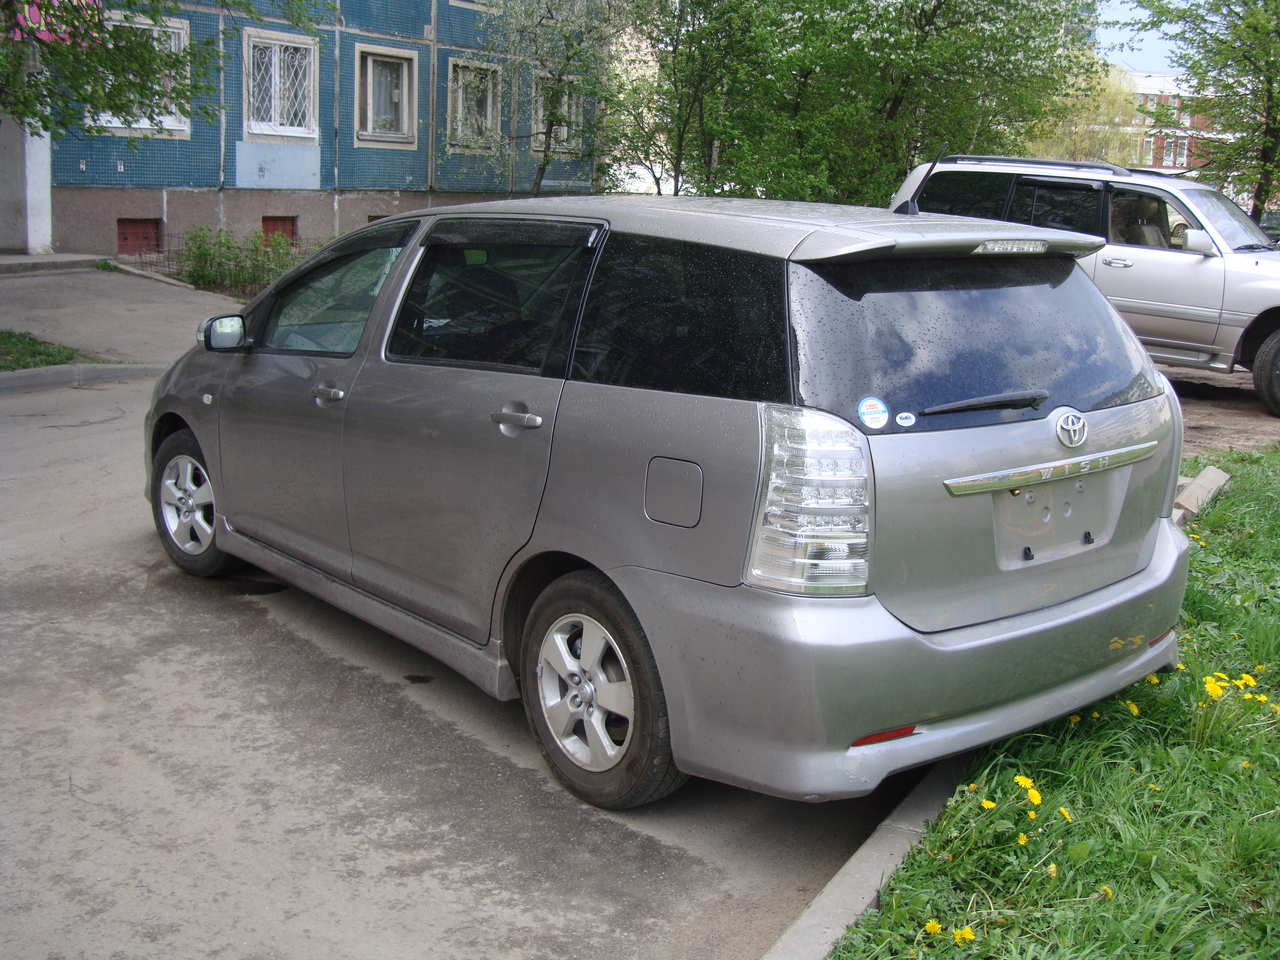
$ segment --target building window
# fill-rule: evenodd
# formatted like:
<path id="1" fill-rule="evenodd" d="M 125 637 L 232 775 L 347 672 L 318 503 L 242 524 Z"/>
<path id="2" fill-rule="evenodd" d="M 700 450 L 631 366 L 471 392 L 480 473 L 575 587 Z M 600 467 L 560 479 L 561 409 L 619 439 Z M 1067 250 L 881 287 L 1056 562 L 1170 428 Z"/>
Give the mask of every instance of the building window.
<path id="1" fill-rule="evenodd" d="M 297 240 L 297 216 L 262 216 L 262 231 L 264 238 L 268 238 L 275 234 L 281 234 L 291 241 Z"/>
<path id="2" fill-rule="evenodd" d="M 499 69 L 495 66 L 451 61 L 449 79 L 449 140 L 452 146 L 482 148 L 493 148 L 498 136 L 500 111 L 499 94 Z"/>
<path id="3" fill-rule="evenodd" d="M 1176 139 L 1176 151 L 1175 166 L 1186 168 L 1188 159 L 1188 138 L 1181 137 Z"/>
<path id="4" fill-rule="evenodd" d="M 1139 163 L 1140 166 L 1150 166 L 1154 164 L 1154 138 L 1149 136 L 1143 138 Z"/>
<path id="5" fill-rule="evenodd" d="M 416 58 L 396 49 L 371 47 L 357 43 L 356 50 L 358 76 L 356 86 L 357 139 L 404 144 L 415 142 L 417 124 L 414 91 Z"/>
<path id="6" fill-rule="evenodd" d="M 315 138 L 318 132 L 316 113 L 317 86 L 316 65 L 316 42 L 307 39 L 247 31 L 246 71 L 247 75 L 247 126 L 250 133 Z"/>
<path id="7" fill-rule="evenodd" d="M 159 252 L 161 248 L 161 219 L 152 219 L 121 218 L 117 220 L 117 251 L 121 254 L 133 254 Z"/>
<path id="8" fill-rule="evenodd" d="M 125 21 L 119 13 L 111 13 L 112 25 L 126 26 L 133 29 L 146 30 L 157 36 L 162 47 L 173 53 L 180 53 L 187 47 L 189 35 L 189 23 L 185 20 L 165 17 L 159 22 L 144 20 Z M 155 130 L 186 132 L 190 130 L 190 119 L 176 112 L 161 116 L 158 128 L 147 119 L 141 118 L 129 124 L 112 115 L 100 115 L 97 120 L 102 126 L 120 130 L 138 131 Z M 173 77 L 163 77 L 160 85 L 167 90 L 172 88 Z"/>
<path id="9" fill-rule="evenodd" d="M 552 107 L 556 124 L 552 129 L 551 152 L 573 152 L 580 149 L 581 141 L 580 133 L 583 120 L 583 100 L 580 93 L 562 87 L 557 98 L 558 103 L 548 102 L 554 94 L 546 88 L 550 85 L 549 78 L 536 77 L 534 81 L 531 142 L 533 151 L 540 153 L 546 149 L 545 138 L 547 110 Z"/>
<path id="10" fill-rule="evenodd" d="M 1174 137 L 1165 137 L 1163 140 L 1163 161 L 1162 166 L 1169 167 L 1173 165 L 1174 155 Z"/>

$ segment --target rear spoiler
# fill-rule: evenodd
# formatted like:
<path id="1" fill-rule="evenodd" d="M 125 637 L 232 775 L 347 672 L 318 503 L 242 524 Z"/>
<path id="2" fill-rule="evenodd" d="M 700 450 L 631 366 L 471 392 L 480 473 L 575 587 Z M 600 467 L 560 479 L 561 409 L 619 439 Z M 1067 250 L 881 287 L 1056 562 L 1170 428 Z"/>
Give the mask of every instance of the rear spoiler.
<path id="1" fill-rule="evenodd" d="M 1095 252 L 1106 243 L 1102 238 L 1087 234 L 972 219 L 922 214 L 907 221 L 886 222 L 888 228 L 881 236 L 855 229 L 823 228 L 808 234 L 792 251 L 788 259 L 797 262 L 853 262 L 890 257 L 933 257 L 1023 255 L 1066 255 L 1078 258 Z"/>

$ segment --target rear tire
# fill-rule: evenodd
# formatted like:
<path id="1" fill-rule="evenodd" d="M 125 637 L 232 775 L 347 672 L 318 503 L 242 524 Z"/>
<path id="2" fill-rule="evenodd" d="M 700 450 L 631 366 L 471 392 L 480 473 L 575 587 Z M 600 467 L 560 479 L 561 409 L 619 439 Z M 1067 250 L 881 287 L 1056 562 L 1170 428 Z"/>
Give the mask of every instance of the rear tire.
<path id="1" fill-rule="evenodd" d="M 151 498 L 153 518 L 162 543 L 171 560 L 186 573 L 205 577 L 221 575 L 235 564 L 234 559 L 219 549 L 215 541 L 216 510 L 213 485 L 205 466 L 205 458 L 193 434 L 188 430 L 180 430 L 167 437 L 161 444 L 154 459 L 151 480 Z"/>
<path id="2" fill-rule="evenodd" d="M 1254 359 L 1252 371 L 1255 388 L 1263 404 L 1272 415 L 1280 416 L 1280 330 L 1276 330 L 1269 335 L 1259 349 Z"/>
<path id="3" fill-rule="evenodd" d="M 688 778 L 676 768 L 671 753 L 667 707 L 656 664 L 639 622 L 623 598 L 602 574 L 579 570 L 553 581 L 535 602 L 526 621 L 521 652 L 521 689 L 526 716 L 543 754 L 556 777 L 577 797 L 600 808 L 625 809 L 653 802 L 676 790 Z"/>

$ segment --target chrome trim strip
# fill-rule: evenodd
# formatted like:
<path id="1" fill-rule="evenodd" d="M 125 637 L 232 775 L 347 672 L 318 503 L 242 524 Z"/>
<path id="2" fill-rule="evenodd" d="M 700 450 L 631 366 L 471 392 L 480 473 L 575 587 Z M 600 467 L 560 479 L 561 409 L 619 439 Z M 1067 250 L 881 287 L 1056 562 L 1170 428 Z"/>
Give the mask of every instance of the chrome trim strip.
<path id="1" fill-rule="evenodd" d="M 1069 459 L 942 481 L 950 494 L 958 496 L 1017 489 L 1090 473 L 1096 473 L 1141 461 L 1153 455 L 1158 445 L 1157 440 Z"/>

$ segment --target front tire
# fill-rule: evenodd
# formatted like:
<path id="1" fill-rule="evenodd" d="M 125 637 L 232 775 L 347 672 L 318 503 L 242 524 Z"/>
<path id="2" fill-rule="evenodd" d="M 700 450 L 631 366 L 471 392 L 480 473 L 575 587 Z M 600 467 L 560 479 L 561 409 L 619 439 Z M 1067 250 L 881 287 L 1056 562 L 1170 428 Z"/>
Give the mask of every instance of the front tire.
<path id="1" fill-rule="evenodd" d="M 555 580 L 536 601 L 526 622 L 521 653 L 521 689 L 526 716 L 542 752 L 556 777 L 576 796 L 593 805 L 609 809 L 625 809 L 653 802 L 677 789 L 686 779 L 672 760 L 667 709 L 657 667 L 637 618 L 609 581 L 597 572 L 577 571 Z"/>
<path id="2" fill-rule="evenodd" d="M 1252 366 L 1252 371 L 1255 388 L 1263 404 L 1272 415 L 1280 416 L 1280 330 L 1276 330 L 1269 335 L 1258 350 Z"/>
<path id="3" fill-rule="evenodd" d="M 187 573 L 198 576 L 216 576 L 226 571 L 234 560 L 218 548 L 215 541 L 216 510 L 213 485 L 205 466 L 205 458 L 193 434 L 188 430 L 180 430 L 167 437 L 161 444 L 154 459 L 151 480 L 151 498 L 153 518 L 163 546 L 174 564 Z"/>

